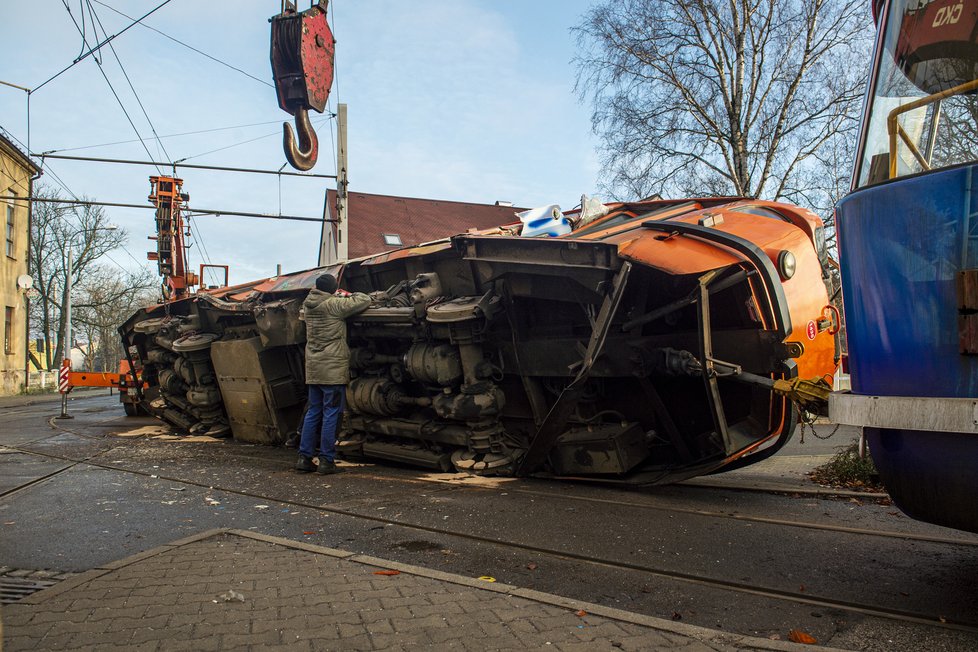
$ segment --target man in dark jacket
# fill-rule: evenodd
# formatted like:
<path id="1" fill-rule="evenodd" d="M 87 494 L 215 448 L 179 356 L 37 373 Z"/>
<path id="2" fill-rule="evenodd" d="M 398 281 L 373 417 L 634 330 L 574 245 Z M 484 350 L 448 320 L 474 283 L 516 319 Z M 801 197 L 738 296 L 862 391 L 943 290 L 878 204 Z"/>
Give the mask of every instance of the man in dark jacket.
<path id="1" fill-rule="evenodd" d="M 347 342 L 346 318 L 361 312 L 370 305 L 371 299 L 364 293 L 355 293 L 349 296 L 337 296 L 337 279 L 329 274 L 325 274 L 316 279 L 316 286 L 303 302 L 304 319 L 306 324 L 306 382 L 308 386 L 308 407 L 302 429 L 296 470 L 302 472 L 317 470 L 312 460 L 318 444 L 319 454 L 318 473 L 329 474 L 338 472 L 335 462 L 335 436 L 340 417 L 345 406 L 345 390 L 349 380 L 349 363 L 350 353 Z"/>

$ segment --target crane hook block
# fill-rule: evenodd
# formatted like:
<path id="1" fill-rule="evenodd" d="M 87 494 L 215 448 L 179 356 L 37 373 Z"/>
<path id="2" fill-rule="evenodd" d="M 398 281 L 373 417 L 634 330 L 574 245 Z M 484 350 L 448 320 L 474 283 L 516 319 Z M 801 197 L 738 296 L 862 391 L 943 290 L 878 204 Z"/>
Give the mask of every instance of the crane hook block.
<path id="1" fill-rule="evenodd" d="M 296 117 L 297 128 L 300 132 L 299 146 L 296 146 L 290 129 L 285 130 L 286 154 L 293 166 L 302 169 L 309 169 L 315 164 L 317 151 L 305 146 L 316 137 L 306 115 L 309 109 L 322 113 L 325 109 L 333 78 L 335 41 L 327 21 L 327 0 L 316 1 L 307 11 L 297 12 L 294 2 L 285 0 L 282 13 L 271 18 L 271 65 L 279 105 L 283 110 Z M 303 138 L 303 131 L 312 132 L 308 138 Z"/>

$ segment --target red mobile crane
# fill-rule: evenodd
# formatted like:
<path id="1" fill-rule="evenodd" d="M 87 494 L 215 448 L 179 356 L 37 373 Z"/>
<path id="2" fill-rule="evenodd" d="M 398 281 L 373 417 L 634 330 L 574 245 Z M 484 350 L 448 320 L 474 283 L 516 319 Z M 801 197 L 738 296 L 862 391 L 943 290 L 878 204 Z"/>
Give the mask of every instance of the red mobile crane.
<path id="1" fill-rule="evenodd" d="M 182 211 L 190 196 L 181 192 L 183 180 L 172 176 L 150 176 L 151 192 L 148 198 L 156 207 L 156 223 L 157 235 L 152 237 L 157 243 L 157 251 L 147 253 L 148 259 L 157 261 L 160 275 L 163 279 L 162 288 L 165 301 L 174 301 L 187 297 L 199 281 L 198 275 L 185 269 L 187 260 L 184 238 L 185 234 Z M 135 416 L 138 412 L 138 405 L 140 400 L 139 371 L 130 360 L 120 361 L 119 373 L 78 371 L 71 371 L 70 360 L 66 358 L 59 372 L 59 390 L 63 395 L 61 418 L 70 418 L 67 412 L 67 394 L 76 387 L 113 387 L 119 389 L 120 399 L 128 416 Z"/>
<path id="2" fill-rule="evenodd" d="M 190 293 L 190 289 L 199 283 L 198 275 L 186 269 L 186 246 L 184 240 L 184 226 L 182 212 L 185 202 L 189 200 L 189 195 L 181 192 L 183 180 L 172 176 L 150 176 L 151 192 L 148 199 L 156 206 L 157 252 L 148 252 L 148 260 L 157 260 L 159 273 L 163 280 L 164 301 L 178 300 L 184 298 Z"/>

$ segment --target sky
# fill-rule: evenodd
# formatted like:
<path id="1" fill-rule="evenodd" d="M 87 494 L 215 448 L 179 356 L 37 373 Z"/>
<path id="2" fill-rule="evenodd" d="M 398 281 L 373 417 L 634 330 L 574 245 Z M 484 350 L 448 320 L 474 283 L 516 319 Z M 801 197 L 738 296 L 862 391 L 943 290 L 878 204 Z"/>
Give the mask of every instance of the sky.
<path id="1" fill-rule="evenodd" d="M 590 129 L 590 110 L 575 94 L 575 37 L 570 31 L 595 0 L 331 0 L 330 20 L 336 41 L 336 74 L 329 105 L 347 104 L 350 191 L 483 203 L 505 200 L 522 207 L 558 203 L 567 210 L 597 190 L 599 171 L 597 141 Z M 138 19 L 164 0 L 39 0 L 6 4 L 0 47 L 0 80 L 38 90 L 28 93 L 0 85 L 0 125 L 33 152 L 120 159 L 169 161 L 276 170 L 284 164 L 280 122 L 292 118 L 278 107 L 269 64 L 269 18 L 280 11 L 280 0 L 172 0 L 142 22 L 167 36 L 137 24 L 102 48 L 99 59 L 118 101 L 92 55 L 38 89 L 87 50 L 72 18 L 83 27 L 90 46 L 130 25 L 117 11 Z M 320 226 L 312 223 L 225 216 L 193 217 L 190 255 L 192 270 L 202 262 L 229 265 L 231 284 L 274 275 L 278 264 L 286 273 L 316 266 Z M 178 169 L 192 207 L 321 218 L 325 191 L 333 180 Z M 45 159 L 42 183 L 59 194 L 116 203 L 146 204 L 153 167 Z M 109 263 L 124 269 L 146 264 L 146 251 L 154 250 L 152 210 L 106 208 L 109 220 L 129 232 L 127 248 L 113 252 Z M 320 140 L 319 174 L 335 174 L 335 120 L 311 112 Z M 247 73 L 237 72 L 170 39 L 178 40 Z M 297 0 L 301 11 L 310 0 Z"/>

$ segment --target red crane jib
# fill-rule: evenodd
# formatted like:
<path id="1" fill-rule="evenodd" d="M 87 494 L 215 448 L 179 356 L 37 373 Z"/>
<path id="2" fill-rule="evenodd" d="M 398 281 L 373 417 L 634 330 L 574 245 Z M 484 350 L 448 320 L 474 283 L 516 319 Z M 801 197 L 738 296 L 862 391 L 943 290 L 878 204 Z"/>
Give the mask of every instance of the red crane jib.
<path id="1" fill-rule="evenodd" d="M 163 279 L 163 286 L 166 300 L 176 300 L 188 295 L 190 287 L 197 285 L 198 281 L 196 274 L 187 270 L 186 246 L 184 240 L 184 226 L 182 211 L 188 196 L 182 193 L 182 179 L 170 176 L 150 176 L 151 192 L 149 200 L 156 208 L 157 252 L 149 252 L 148 259 L 157 261 L 159 272 Z"/>

